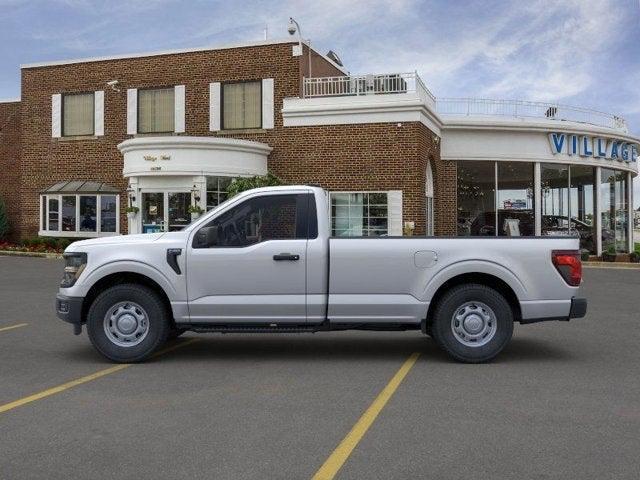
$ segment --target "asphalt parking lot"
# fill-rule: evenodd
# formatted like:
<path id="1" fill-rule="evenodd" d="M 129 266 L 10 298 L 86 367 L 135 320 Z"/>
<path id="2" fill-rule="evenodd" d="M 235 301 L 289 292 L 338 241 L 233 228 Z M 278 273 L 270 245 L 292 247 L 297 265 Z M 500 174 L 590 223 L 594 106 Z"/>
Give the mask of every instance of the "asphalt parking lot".
<path id="1" fill-rule="evenodd" d="M 501 479 L 635 479 L 640 478 L 640 344 L 639 314 L 640 270 L 586 269 L 583 292 L 590 301 L 587 318 L 517 327 L 511 345 L 494 363 L 483 365 L 455 364 L 437 350 L 432 341 L 416 333 L 338 332 L 318 334 L 264 335 L 188 334 L 169 346 L 174 348 L 147 363 L 115 369 L 94 351 L 85 334 L 73 337 L 70 326 L 56 319 L 52 306 L 62 268 L 60 260 L 0 257 L 0 479 L 62 478 L 121 479 L 139 478 L 308 479 L 313 477 L 411 355 L 421 354 L 345 461 L 336 479 Z M 67 385 L 81 378 L 83 383 Z"/>

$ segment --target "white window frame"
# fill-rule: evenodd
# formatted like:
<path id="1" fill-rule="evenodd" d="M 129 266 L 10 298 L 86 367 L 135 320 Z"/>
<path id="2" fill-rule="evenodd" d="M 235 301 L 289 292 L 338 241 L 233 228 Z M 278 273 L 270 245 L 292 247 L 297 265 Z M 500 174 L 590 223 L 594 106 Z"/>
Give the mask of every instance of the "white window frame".
<path id="1" fill-rule="evenodd" d="M 53 194 L 39 194 L 40 225 L 39 236 L 78 238 L 87 238 L 115 236 L 120 235 L 120 195 L 116 193 L 95 194 L 87 193 L 64 192 Z M 94 232 L 80 230 L 80 197 L 96 197 L 96 231 Z M 103 196 L 108 197 L 116 196 L 116 232 L 101 232 L 101 199 Z M 62 231 L 62 197 L 71 196 L 76 197 L 76 227 L 75 231 Z M 49 230 L 49 199 L 54 198 L 58 200 L 58 230 Z M 43 211 L 43 196 L 45 199 L 45 211 Z"/>
<path id="2" fill-rule="evenodd" d="M 386 207 L 387 205 L 387 217 L 386 215 L 387 223 L 387 230 L 386 234 L 380 236 L 392 236 L 390 232 L 391 230 L 391 224 L 392 220 L 390 216 L 389 195 L 392 191 L 382 190 L 368 190 L 364 191 L 329 191 L 329 208 L 332 209 L 332 199 L 333 195 L 340 194 L 384 194 L 387 198 Z M 334 217 L 330 209 L 330 225 L 331 235 L 333 238 L 334 224 Z M 371 218 L 369 215 L 367 218 Z"/>

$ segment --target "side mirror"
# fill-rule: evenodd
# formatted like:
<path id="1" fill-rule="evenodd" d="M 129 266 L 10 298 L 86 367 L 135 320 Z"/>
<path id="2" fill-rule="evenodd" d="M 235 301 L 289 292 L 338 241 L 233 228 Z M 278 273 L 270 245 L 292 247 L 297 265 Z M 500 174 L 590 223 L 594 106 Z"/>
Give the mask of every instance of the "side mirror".
<path id="1" fill-rule="evenodd" d="M 217 244 L 218 236 L 218 226 L 208 226 L 200 229 L 196 234 L 194 238 L 193 247 L 196 248 L 208 248 Z"/>

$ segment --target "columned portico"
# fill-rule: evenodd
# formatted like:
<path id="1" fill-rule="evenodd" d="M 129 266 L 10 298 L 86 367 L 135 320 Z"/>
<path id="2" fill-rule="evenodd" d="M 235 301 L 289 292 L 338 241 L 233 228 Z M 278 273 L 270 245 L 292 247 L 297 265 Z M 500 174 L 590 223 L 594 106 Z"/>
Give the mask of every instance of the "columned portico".
<path id="1" fill-rule="evenodd" d="M 129 180 L 129 206 L 139 208 L 138 213 L 129 215 L 128 233 L 142 233 L 175 230 L 182 228 L 192 220 L 187 208 L 192 205 L 206 210 L 215 206 L 222 200 L 219 185 L 228 183 L 233 177 L 263 175 L 267 173 L 267 159 L 272 147 L 258 142 L 217 137 L 158 136 L 154 137 L 138 137 L 121 143 L 117 146 L 124 156 L 123 176 Z"/>

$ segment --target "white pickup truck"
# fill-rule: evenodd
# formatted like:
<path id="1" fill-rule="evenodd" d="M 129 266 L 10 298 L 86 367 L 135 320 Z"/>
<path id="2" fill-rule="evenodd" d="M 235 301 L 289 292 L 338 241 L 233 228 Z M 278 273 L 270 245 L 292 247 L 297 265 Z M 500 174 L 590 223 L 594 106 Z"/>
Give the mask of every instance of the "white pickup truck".
<path id="1" fill-rule="evenodd" d="M 527 323 L 583 317 L 586 312 L 586 299 L 576 298 L 582 275 L 578 239 L 567 237 L 522 238 L 331 237 L 328 194 L 320 188 L 311 186 L 289 186 L 254 189 L 237 195 L 180 231 L 104 238 L 75 242 L 65 250 L 66 267 L 56 303 L 57 316 L 73 325 L 77 335 L 85 323 L 91 342 L 100 353 L 115 362 L 137 362 L 148 358 L 161 344 L 187 330 L 197 332 L 291 333 L 348 330 L 416 330 L 431 336 L 435 342 L 456 360 L 475 363 L 491 360 L 505 347 L 512 335 L 514 322 Z"/>

